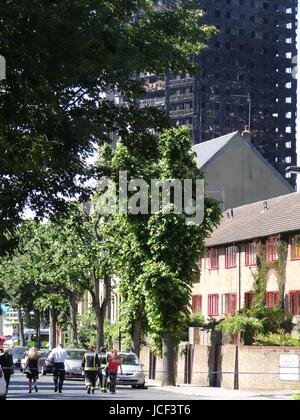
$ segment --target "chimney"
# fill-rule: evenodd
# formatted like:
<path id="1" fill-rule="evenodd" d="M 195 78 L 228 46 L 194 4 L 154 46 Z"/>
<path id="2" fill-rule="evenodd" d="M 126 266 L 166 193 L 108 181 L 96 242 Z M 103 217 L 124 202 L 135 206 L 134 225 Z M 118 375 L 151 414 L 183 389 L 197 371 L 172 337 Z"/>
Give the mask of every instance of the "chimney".
<path id="1" fill-rule="evenodd" d="M 242 132 L 242 136 L 245 140 L 251 144 L 252 142 L 252 135 L 251 131 L 250 131 L 248 126 L 245 126 L 245 130 Z"/>

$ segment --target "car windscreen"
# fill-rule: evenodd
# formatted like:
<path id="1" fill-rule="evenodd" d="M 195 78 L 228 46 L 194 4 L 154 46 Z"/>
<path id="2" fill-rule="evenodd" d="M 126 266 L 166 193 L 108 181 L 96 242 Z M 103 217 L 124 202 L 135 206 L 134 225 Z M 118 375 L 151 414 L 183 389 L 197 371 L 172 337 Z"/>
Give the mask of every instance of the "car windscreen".
<path id="1" fill-rule="evenodd" d="M 82 360 L 84 356 L 85 352 L 84 351 L 80 352 L 82 351 L 74 351 L 70 350 L 72 351 L 67 351 L 67 360 Z"/>
<path id="2" fill-rule="evenodd" d="M 15 358 L 22 357 L 22 359 L 25 355 L 25 353 L 30 349 L 26 349 L 26 348 L 24 349 L 14 349 L 13 352 L 13 357 Z"/>
<path id="3" fill-rule="evenodd" d="M 139 363 L 139 359 L 134 355 L 120 354 L 120 356 L 122 360 L 122 364 L 126 366 L 137 366 L 141 363 Z"/>

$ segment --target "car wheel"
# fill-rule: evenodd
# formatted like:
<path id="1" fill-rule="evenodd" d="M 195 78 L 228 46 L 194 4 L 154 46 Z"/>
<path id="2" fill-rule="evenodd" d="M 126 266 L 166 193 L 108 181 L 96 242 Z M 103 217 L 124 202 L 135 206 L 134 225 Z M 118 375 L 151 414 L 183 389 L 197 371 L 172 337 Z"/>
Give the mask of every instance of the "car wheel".
<path id="1" fill-rule="evenodd" d="M 139 389 L 146 389 L 145 384 L 146 383 L 139 385 L 136 386 L 138 390 Z"/>
<path id="2" fill-rule="evenodd" d="M 132 385 L 132 389 L 137 389 L 137 385 Z"/>

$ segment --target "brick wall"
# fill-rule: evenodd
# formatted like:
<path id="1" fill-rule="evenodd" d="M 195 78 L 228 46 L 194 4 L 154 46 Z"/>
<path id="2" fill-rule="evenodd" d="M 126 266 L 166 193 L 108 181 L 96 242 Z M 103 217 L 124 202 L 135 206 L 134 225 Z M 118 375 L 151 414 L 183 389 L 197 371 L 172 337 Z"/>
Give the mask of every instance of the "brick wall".
<path id="1" fill-rule="evenodd" d="M 191 353 L 192 362 L 191 365 L 192 372 L 191 379 L 191 384 L 202 386 L 221 386 L 221 388 L 247 390 L 280 390 L 287 389 L 291 390 L 295 389 L 300 390 L 300 381 L 282 381 L 279 376 L 280 368 L 280 355 L 298 355 L 300 359 L 300 347 L 254 347 L 229 345 L 219 346 L 203 346 L 197 345 L 192 348 Z M 186 377 L 185 373 L 188 367 L 185 362 L 185 357 L 183 356 L 178 358 L 177 367 L 178 371 L 177 378 L 177 384 L 183 384 Z M 144 348 L 141 353 L 141 359 L 144 365 L 146 376 L 149 377 L 149 366 L 150 354 L 148 349 Z M 156 366 L 156 375 L 155 379 L 160 380 L 162 371 L 162 360 L 157 357 Z M 217 375 L 212 372 L 219 372 Z"/>
<path id="2" fill-rule="evenodd" d="M 300 348 L 282 347 L 253 347 L 241 346 L 239 349 L 239 372 L 241 372 L 239 376 L 239 382 L 241 390 L 257 389 L 258 390 L 262 389 L 266 390 L 287 389 L 300 389 L 300 381 L 281 381 L 279 376 L 280 366 L 280 355 L 292 355 L 297 354 L 300 358 Z M 258 374 L 247 375 L 243 374 L 243 372 L 252 372 Z"/>

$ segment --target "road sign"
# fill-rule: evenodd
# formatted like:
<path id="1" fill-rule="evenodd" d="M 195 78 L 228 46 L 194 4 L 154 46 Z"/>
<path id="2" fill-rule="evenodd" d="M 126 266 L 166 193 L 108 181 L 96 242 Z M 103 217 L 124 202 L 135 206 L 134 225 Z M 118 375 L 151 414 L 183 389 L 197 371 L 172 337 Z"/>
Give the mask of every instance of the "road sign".
<path id="1" fill-rule="evenodd" d="M 299 355 L 281 355 L 280 358 L 280 380 L 285 381 L 299 381 L 300 379 L 299 359 Z"/>

